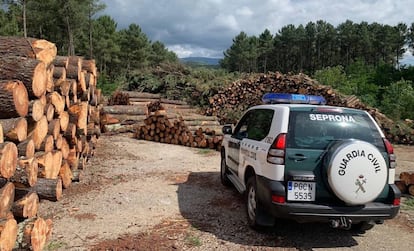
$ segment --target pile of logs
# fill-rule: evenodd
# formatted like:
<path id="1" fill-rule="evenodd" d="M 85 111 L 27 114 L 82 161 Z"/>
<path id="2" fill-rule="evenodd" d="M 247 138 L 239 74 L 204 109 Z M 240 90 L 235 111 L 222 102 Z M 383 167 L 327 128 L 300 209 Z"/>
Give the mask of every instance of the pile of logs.
<path id="1" fill-rule="evenodd" d="M 395 183 L 403 194 L 409 194 L 414 196 L 414 173 L 410 172 L 401 172 L 399 178 L 401 179 L 395 182 Z"/>
<path id="2" fill-rule="evenodd" d="M 37 216 L 39 199 L 57 201 L 62 197 L 62 188 L 68 188 L 72 181 L 79 179 L 79 171 L 85 167 L 86 160 L 93 154 L 93 150 L 100 133 L 99 109 L 100 91 L 96 87 L 96 67 L 93 60 L 84 60 L 79 57 L 67 57 L 57 56 L 56 46 L 49 41 L 19 37 L 0 37 L 0 250 L 9 250 L 16 248 L 42 250 L 51 233 L 52 221 L 43 219 Z"/>
<path id="3" fill-rule="evenodd" d="M 187 126 L 182 117 L 171 122 L 163 112 L 158 111 L 144 119 L 145 124 L 136 128 L 135 134 L 135 138 L 164 143 L 200 148 L 208 148 L 217 150 L 221 150 L 222 135 L 216 135 L 215 130 L 205 129 L 201 127 L 196 128 L 196 126 Z"/>
<path id="4" fill-rule="evenodd" d="M 324 96 L 328 105 L 348 107 L 367 110 L 377 121 L 390 141 L 397 144 L 414 144 L 414 130 L 409 131 L 403 130 L 399 126 L 376 109 L 368 107 L 354 96 L 345 96 L 335 91 L 329 86 L 320 85 L 318 82 L 303 74 L 293 75 L 276 72 L 268 74 L 235 81 L 227 88 L 220 91 L 209 100 L 210 105 L 204 114 L 217 116 L 222 124 L 236 122 L 234 118 L 230 118 L 229 113 L 237 111 L 245 111 L 248 107 L 262 103 L 261 98 L 266 92 L 292 93 L 318 95 Z"/>

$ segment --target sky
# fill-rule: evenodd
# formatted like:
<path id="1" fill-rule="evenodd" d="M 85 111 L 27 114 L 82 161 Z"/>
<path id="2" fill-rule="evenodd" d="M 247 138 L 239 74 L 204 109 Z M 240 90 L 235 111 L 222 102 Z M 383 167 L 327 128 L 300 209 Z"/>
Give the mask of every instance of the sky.
<path id="1" fill-rule="evenodd" d="M 298 25 L 323 20 L 335 26 L 349 20 L 358 23 L 365 21 L 369 23 L 377 22 L 383 24 L 396 25 L 401 22 L 410 26 L 414 21 L 413 11 L 414 7 L 414 0 L 274 0 L 100 0 L 108 7 L 101 13 L 111 16 L 117 23 L 119 29 L 127 28 L 131 23 L 138 24 L 151 41 L 159 41 L 165 44 L 169 50 L 173 51 L 180 57 L 206 57 L 223 58 L 223 52 L 231 46 L 233 38 L 243 31 L 249 36 L 260 35 L 266 28 L 274 35 L 284 26 L 290 24 Z M 414 65 L 414 57 L 409 56 L 404 59 Z M 412 54 L 407 52 L 407 56 Z"/>

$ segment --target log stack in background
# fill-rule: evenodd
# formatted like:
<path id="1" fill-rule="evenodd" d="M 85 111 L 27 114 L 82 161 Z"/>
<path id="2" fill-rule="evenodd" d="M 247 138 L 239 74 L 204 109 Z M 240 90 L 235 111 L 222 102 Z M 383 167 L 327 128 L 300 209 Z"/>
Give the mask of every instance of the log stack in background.
<path id="1" fill-rule="evenodd" d="M 115 92 L 109 100 L 108 105 L 102 108 L 101 124 L 103 125 L 103 131 L 115 133 L 129 132 L 133 132 L 136 138 L 165 143 L 201 148 L 220 149 L 222 138 L 222 133 L 220 124 L 215 116 L 206 116 L 200 115 L 198 111 L 182 101 L 165 99 L 158 94 L 154 94 L 139 92 L 124 91 L 122 92 Z"/>
<path id="2" fill-rule="evenodd" d="M 100 91 L 96 87 L 96 62 L 78 57 L 65 57 L 57 56 L 56 46 L 49 41 L 22 37 L 0 37 L 0 231 L 0 250 L 10 250 L 15 247 L 25 249 L 42 250 L 51 234 L 52 222 L 37 216 L 39 199 L 57 201 L 62 197 L 62 188 L 68 188 L 73 180 L 76 180 L 80 169 L 85 168 L 86 161 L 91 156 L 100 133 L 99 114 Z"/>
<path id="3" fill-rule="evenodd" d="M 229 123 L 234 123 L 236 118 L 229 117 L 229 113 L 240 113 L 240 111 L 245 111 L 248 107 L 262 103 L 261 99 L 264 94 L 268 92 L 291 93 L 321 95 L 327 100 L 327 104 L 337 106 L 348 107 L 366 110 L 374 117 L 382 128 L 387 137 L 392 143 L 399 144 L 414 144 L 414 129 L 409 132 L 409 130 L 404 130 L 398 125 L 381 113 L 376 109 L 369 107 L 363 103 L 354 96 L 344 96 L 334 90 L 329 86 L 322 85 L 304 74 L 299 74 L 295 75 L 276 72 L 275 73 L 263 74 L 233 82 L 229 87 L 220 91 L 209 100 L 210 106 L 205 112 L 205 115 L 212 115 L 217 116 L 222 124 Z"/>
<path id="4" fill-rule="evenodd" d="M 414 173 L 412 172 L 401 172 L 399 178 L 401 179 L 395 182 L 398 187 L 403 194 L 409 194 L 414 196 Z"/>

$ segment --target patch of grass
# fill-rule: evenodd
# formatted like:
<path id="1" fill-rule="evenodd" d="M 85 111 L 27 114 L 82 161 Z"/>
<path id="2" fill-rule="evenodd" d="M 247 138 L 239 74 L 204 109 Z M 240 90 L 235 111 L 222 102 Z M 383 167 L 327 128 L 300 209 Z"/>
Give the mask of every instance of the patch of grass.
<path id="1" fill-rule="evenodd" d="M 402 208 L 406 210 L 414 210 L 414 197 L 411 197 L 407 199 L 402 203 Z"/>
<path id="2" fill-rule="evenodd" d="M 197 153 L 201 155 L 207 155 L 213 152 L 213 150 L 209 149 L 198 149 L 198 152 Z"/>
<path id="3" fill-rule="evenodd" d="M 202 246 L 202 242 L 198 236 L 195 236 L 191 234 L 188 234 L 185 239 L 186 244 L 190 246 L 197 247 L 198 247 Z"/>
<path id="4" fill-rule="evenodd" d="M 66 247 L 67 245 L 66 243 L 59 241 L 52 241 L 48 243 L 45 249 L 46 250 L 52 251 L 54 250 L 58 250 L 58 249 Z"/>

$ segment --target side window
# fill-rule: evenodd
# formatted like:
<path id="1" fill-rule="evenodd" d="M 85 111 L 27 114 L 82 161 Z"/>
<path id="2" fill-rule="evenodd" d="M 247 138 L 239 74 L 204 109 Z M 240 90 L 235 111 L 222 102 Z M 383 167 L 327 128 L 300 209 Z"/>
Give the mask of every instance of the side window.
<path id="1" fill-rule="evenodd" d="M 250 123 L 253 111 L 250 111 L 244 115 L 239 122 L 236 127 L 234 131 L 233 137 L 242 140 L 242 139 L 247 137 L 248 127 L 249 123 Z"/>
<path id="2" fill-rule="evenodd" d="M 271 125 L 273 117 L 274 111 L 267 109 L 256 109 L 249 112 L 242 118 L 240 122 L 236 128 L 234 136 L 239 139 L 248 138 L 254 140 L 260 141 L 264 139 L 268 135 Z"/>

